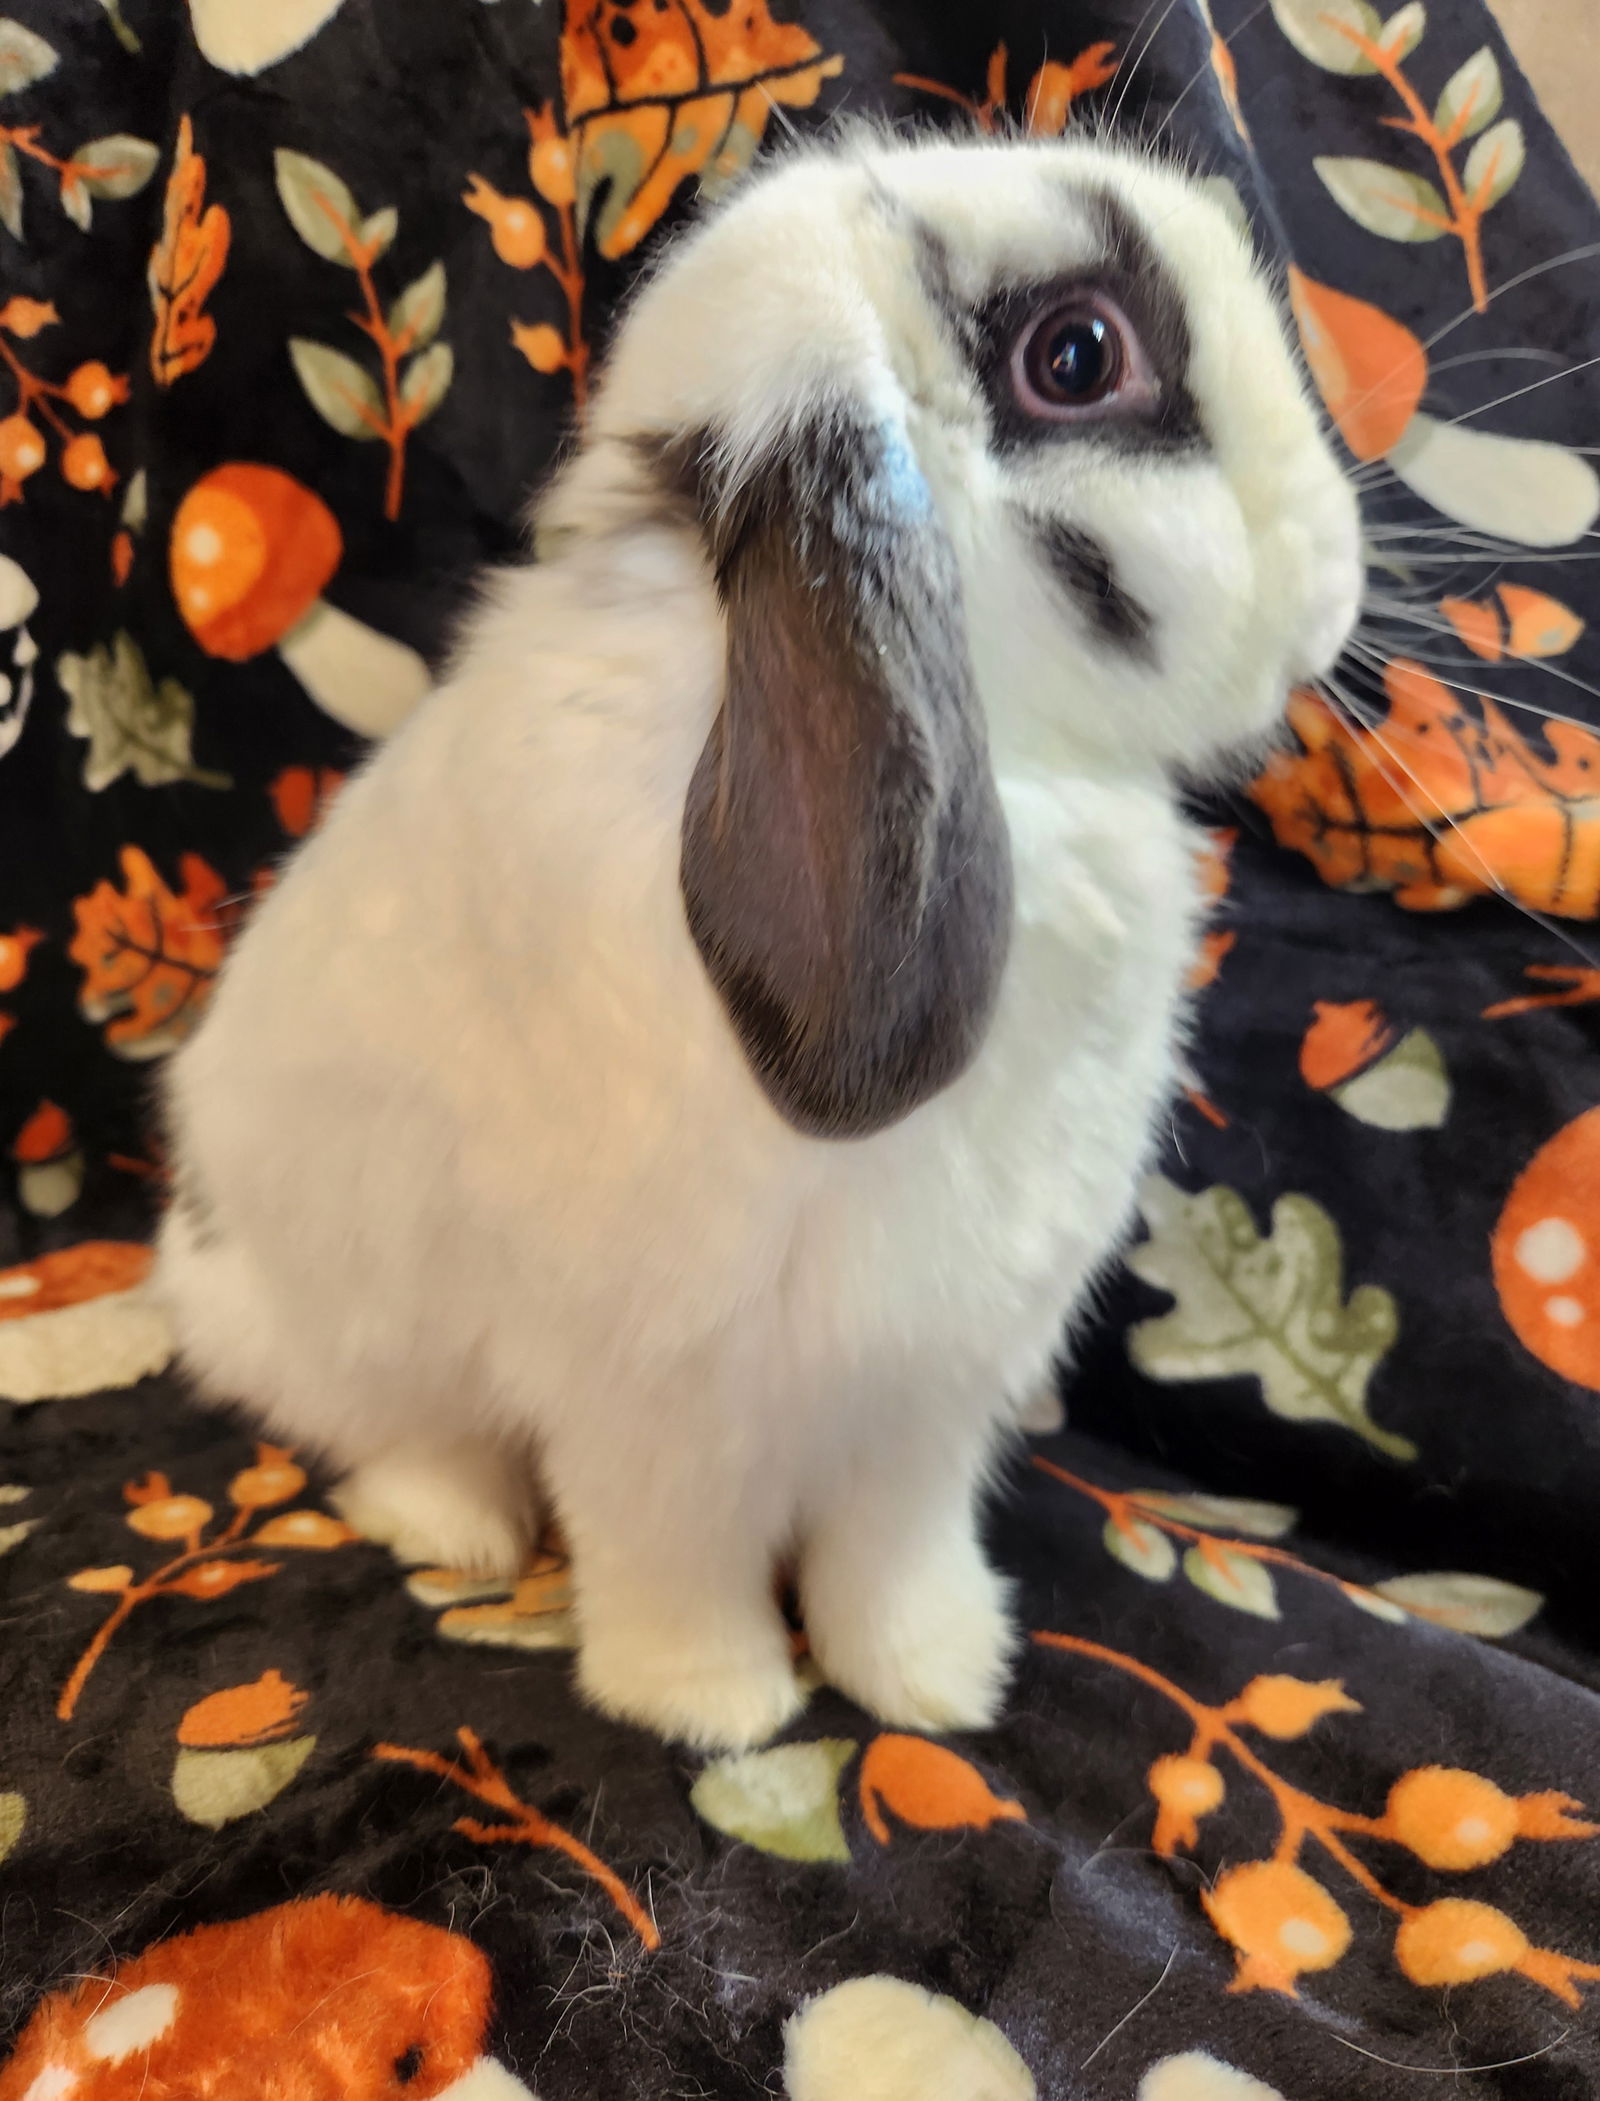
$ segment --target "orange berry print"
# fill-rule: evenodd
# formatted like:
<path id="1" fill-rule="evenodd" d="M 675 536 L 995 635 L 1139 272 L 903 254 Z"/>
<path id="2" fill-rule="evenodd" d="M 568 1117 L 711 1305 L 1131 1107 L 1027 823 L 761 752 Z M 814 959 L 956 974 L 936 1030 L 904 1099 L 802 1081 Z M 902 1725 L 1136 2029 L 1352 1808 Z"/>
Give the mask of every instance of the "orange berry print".
<path id="1" fill-rule="evenodd" d="M 1600 1391 L 1600 1111 L 1597 1107 L 1578 1117 L 1544 1145 L 1514 1184 L 1494 1230 L 1491 1246 L 1493 1273 L 1501 1308 L 1517 1339 L 1549 1369 L 1581 1386 Z"/>
<path id="2" fill-rule="evenodd" d="M 182 1539 L 204 1527 L 213 1515 L 212 1506 L 200 1498 L 192 1495 L 179 1494 L 165 1496 L 143 1503 L 129 1512 L 125 1522 L 144 1537 L 163 1540 Z"/>
<path id="3" fill-rule="evenodd" d="M 1494 1907 L 1470 1899 L 1448 1898 L 1435 1901 L 1408 1916 L 1396 1932 L 1395 1959 L 1406 1976 L 1419 1985 L 1438 1986 L 1468 1983 L 1516 1967 L 1530 1947 L 1525 1935 L 1515 1922 Z"/>
<path id="4" fill-rule="evenodd" d="M 539 111 L 527 113 L 530 130 L 529 171 L 530 179 L 536 192 L 556 210 L 565 210 L 573 206 L 576 198 L 576 181 L 573 151 L 569 140 L 559 131 L 553 109 L 547 105 Z"/>
<path id="5" fill-rule="evenodd" d="M 1284 1860 L 1256 1861 L 1226 1871 L 1201 1901 L 1216 1930 L 1239 1952 L 1240 1962 L 1231 1990 L 1272 1989 L 1294 1996 L 1296 1979 L 1301 1973 L 1329 1968 L 1339 1961 L 1349 1946 L 1352 1931 L 1348 1918 L 1327 1891 L 1302 1869 Z"/>
<path id="6" fill-rule="evenodd" d="M 113 406 L 126 402 L 130 391 L 127 379 L 114 376 L 101 361 L 89 361 L 77 367 L 66 382 L 66 397 L 77 412 L 92 421 L 105 416 Z"/>
<path id="7" fill-rule="evenodd" d="M 1198 1839 L 1198 1820 L 1221 1806 L 1227 1792 L 1221 1773 L 1209 1760 L 1192 1755 L 1167 1754 L 1156 1759 L 1147 1771 L 1147 1783 L 1159 1810 L 1151 1845 L 1156 1853 L 1167 1858 L 1179 1847 L 1193 1847 Z"/>
<path id="8" fill-rule="evenodd" d="M 953 1752 L 921 1738 L 892 1733 L 876 1736 L 863 1757 L 859 1782 L 863 1815 L 869 1830 L 880 1844 L 888 1844 L 892 1833 L 883 1813 L 887 1809 L 898 1821 L 923 1829 L 987 1828 L 997 1820 L 1026 1820 L 1019 1802 L 997 1797 L 974 1767 Z"/>
<path id="9" fill-rule="evenodd" d="M 1387 1833 L 1431 1867 L 1450 1872 L 1483 1866 L 1502 1856 L 1516 1839 L 1571 1839 L 1600 1835 L 1600 1827 L 1569 1814 L 1581 1806 L 1567 1795 L 1550 1792 L 1514 1798 L 1483 1776 L 1469 1771 L 1433 1766 L 1404 1773 L 1391 1789 L 1385 1821 Z"/>
<path id="10" fill-rule="evenodd" d="M 1303 1736 L 1318 1719 L 1335 1712 L 1361 1712 L 1359 1703 L 1348 1697 L 1340 1680 L 1304 1681 L 1283 1674 L 1254 1677 L 1234 1702 L 1231 1712 L 1251 1727 L 1275 1739 L 1285 1741 Z"/>
<path id="11" fill-rule="evenodd" d="M 32 949 L 45 938 L 40 930 L 27 927 L 17 927 L 10 934 L 0 935 L 0 992 L 10 992 L 20 985 L 26 973 L 28 957 Z"/>
<path id="12" fill-rule="evenodd" d="M 98 436 L 92 433 L 81 433 L 68 441 L 62 450 L 60 466 L 63 477 L 72 487 L 85 491 L 99 490 L 109 495 L 117 480 Z"/>
<path id="13" fill-rule="evenodd" d="M 59 323 L 60 317 L 53 303 L 39 301 L 23 296 L 13 296 L 0 309 L 0 328 L 20 339 L 27 339 L 36 335 L 45 327 Z"/>
<path id="14" fill-rule="evenodd" d="M 26 415 L 14 414 L 0 420 L 0 476 L 13 483 L 20 483 L 37 471 L 47 456 L 45 444 L 40 432 Z"/>
<path id="15" fill-rule="evenodd" d="M 525 199 L 504 196 L 476 174 L 469 176 L 471 186 L 462 199 L 467 208 L 485 220 L 490 227 L 492 245 L 499 260 L 520 270 L 534 267 L 544 258 L 548 244 L 543 218 L 533 204 Z"/>
<path id="16" fill-rule="evenodd" d="M 305 1486 L 307 1477 L 303 1469 L 292 1462 L 292 1449 L 258 1443 L 256 1464 L 236 1474 L 229 1484 L 229 1498 L 238 1508 L 268 1507 L 291 1499 Z"/>
<path id="17" fill-rule="evenodd" d="M 1393 1786 L 1388 1799 L 1387 1820 L 1394 1837 L 1428 1865 L 1437 1869 L 1457 1871 L 1483 1866 L 1500 1857 L 1512 1844 L 1518 1832 L 1518 1804 L 1487 1778 L 1468 1771 L 1431 1767 L 1406 1772 Z"/>
<path id="18" fill-rule="evenodd" d="M 253 1537 L 262 1544 L 277 1547 L 291 1547 L 324 1551 L 356 1540 L 361 1536 L 347 1524 L 320 1511 L 301 1509 L 282 1513 L 269 1519 L 258 1528 Z"/>

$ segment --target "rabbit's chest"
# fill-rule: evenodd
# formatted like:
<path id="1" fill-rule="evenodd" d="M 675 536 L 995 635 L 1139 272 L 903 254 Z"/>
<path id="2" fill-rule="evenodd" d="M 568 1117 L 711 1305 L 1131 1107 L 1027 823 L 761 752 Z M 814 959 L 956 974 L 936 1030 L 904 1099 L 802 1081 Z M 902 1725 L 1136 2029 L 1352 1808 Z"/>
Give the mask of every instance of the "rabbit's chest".
<path id="1" fill-rule="evenodd" d="M 1174 1090 L 1185 977 L 1195 949 L 1194 860 L 1190 836 L 1174 812 L 1158 810 L 1142 836 L 1072 841 L 1070 853 L 1028 852 L 1038 841 L 1024 832 L 1018 857 L 1017 924 L 1000 1006 L 985 1045 L 963 1079 L 903 1125 L 840 1161 L 841 1249 L 835 1280 L 863 1330 L 902 1334 L 911 1323 L 929 1348 L 984 1356 L 1050 1347 L 1065 1311 L 1126 1232 L 1157 1124 Z"/>

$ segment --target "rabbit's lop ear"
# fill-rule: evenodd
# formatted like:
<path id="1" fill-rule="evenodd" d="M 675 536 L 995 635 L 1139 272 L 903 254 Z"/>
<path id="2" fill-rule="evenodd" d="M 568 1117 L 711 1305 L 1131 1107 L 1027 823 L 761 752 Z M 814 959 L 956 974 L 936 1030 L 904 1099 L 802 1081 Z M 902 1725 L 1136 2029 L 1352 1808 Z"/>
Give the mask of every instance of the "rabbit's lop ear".
<path id="1" fill-rule="evenodd" d="M 1010 935 L 1012 865 L 967 648 L 956 561 L 927 483 L 902 433 L 842 404 L 810 414 L 751 460 L 728 469 L 709 435 L 676 447 L 714 566 L 727 624 L 726 695 L 688 790 L 680 872 L 691 932 L 758 1078 L 787 1122 L 816 1137 L 862 1137 L 900 1119 L 959 1075 L 977 1050 L 993 1011 Z"/>

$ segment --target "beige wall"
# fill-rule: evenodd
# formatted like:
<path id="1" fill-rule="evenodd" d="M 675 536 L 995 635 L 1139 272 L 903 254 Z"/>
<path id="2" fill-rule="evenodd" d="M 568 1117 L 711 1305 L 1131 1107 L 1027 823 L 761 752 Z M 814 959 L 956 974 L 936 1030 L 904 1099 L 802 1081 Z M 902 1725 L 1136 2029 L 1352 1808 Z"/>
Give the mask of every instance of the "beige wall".
<path id="1" fill-rule="evenodd" d="M 1600 192 L 1600 7 L 1595 0 L 1489 0 L 1504 33 L 1571 154 L 1592 185 Z"/>

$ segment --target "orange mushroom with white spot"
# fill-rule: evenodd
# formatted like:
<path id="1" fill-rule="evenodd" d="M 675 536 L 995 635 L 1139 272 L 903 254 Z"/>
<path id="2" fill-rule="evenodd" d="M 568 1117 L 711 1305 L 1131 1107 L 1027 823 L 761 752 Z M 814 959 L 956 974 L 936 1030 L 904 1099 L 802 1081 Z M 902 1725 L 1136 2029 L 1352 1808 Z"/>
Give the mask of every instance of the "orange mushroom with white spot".
<path id="1" fill-rule="evenodd" d="M 141 2095 L 339 2096 L 353 2101 L 534 2101 L 530 2090 L 486 2050 L 491 2022 L 492 1975 L 486 1956 L 465 1937 L 352 1896 L 314 1895 L 239 1919 L 200 1926 L 158 1941 L 142 1954 L 61 1986 L 38 2003 L 0 2074 L 0 2101 L 135 2101 Z"/>
<path id="2" fill-rule="evenodd" d="M 39 1256 L 28 1263 L 0 1270 L 0 1398 L 20 1405 L 128 1386 L 164 1368 L 172 1356 L 172 1337 L 164 1314 L 142 1289 L 152 1258 L 148 1246 L 130 1242 L 92 1241 Z"/>
<path id="3" fill-rule="evenodd" d="M 387 735 L 409 714 L 431 684 L 427 666 L 416 652 L 326 602 L 321 594 L 337 570 L 343 551 L 342 535 L 335 516 L 321 498 L 282 470 L 254 463 L 228 462 L 207 474 L 186 493 L 173 520 L 168 556 L 174 601 L 193 637 L 210 656 L 241 663 L 274 648 L 314 702 L 334 719 L 366 738 Z"/>
<path id="4" fill-rule="evenodd" d="M 1521 1343 L 1555 1373 L 1585 1387 L 1600 1390 L 1600 1108 L 1588 1110 L 1550 1138 L 1520 1175 L 1506 1200 L 1492 1238 L 1493 1274 L 1503 1313 Z"/>

